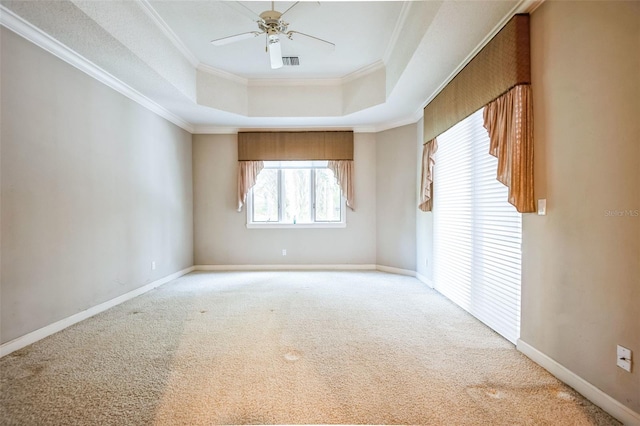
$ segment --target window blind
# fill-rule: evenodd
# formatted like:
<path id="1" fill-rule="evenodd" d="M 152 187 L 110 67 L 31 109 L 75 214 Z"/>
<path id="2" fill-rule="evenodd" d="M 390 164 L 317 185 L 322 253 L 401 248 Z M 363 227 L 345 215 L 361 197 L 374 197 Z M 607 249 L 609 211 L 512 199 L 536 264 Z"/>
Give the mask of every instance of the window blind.
<path id="1" fill-rule="evenodd" d="M 483 127 L 482 109 L 438 137 L 438 149 L 434 174 L 434 285 L 436 289 L 513 343 L 519 338 L 520 324 L 521 252 L 521 215 L 507 201 L 507 188 L 496 180 L 497 159 L 489 154 L 489 140 L 487 132 Z"/>

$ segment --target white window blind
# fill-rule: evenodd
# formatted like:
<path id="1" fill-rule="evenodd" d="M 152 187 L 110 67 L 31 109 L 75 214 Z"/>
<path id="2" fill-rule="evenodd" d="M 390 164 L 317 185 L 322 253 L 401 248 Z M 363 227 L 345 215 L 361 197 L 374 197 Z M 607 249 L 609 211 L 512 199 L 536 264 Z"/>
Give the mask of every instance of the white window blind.
<path id="1" fill-rule="evenodd" d="M 434 285 L 436 289 L 513 343 L 519 338 L 520 324 L 521 253 L 521 216 L 507 200 L 507 188 L 496 180 L 497 159 L 489 154 L 489 137 L 483 126 L 482 109 L 438 137 L 438 148 L 434 170 Z"/>

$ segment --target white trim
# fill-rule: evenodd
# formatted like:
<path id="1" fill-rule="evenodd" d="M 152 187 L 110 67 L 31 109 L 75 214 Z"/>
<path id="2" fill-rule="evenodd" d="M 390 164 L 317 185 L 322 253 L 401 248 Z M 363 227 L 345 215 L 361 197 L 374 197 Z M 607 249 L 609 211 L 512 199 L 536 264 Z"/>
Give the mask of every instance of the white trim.
<path id="1" fill-rule="evenodd" d="M 284 127 L 266 127 L 262 126 L 250 127 L 231 127 L 200 125 L 196 125 L 192 134 L 236 134 L 242 131 L 290 131 L 294 129 L 303 129 L 306 131 L 323 130 L 340 131 L 347 131 L 351 130 L 355 133 L 376 133 L 412 124 L 416 124 L 423 116 L 423 109 L 421 108 L 415 111 L 413 115 L 401 119 L 376 125 L 364 126 L 338 126 L 334 125 L 320 126 L 315 126 L 295 125 Z"/>
<path id="2" fill-rule="evenodd" d="M 33 25 L 29 23 L 4 6 L 0 5 L 0 24 L 39 47 L 45 50 L 102 83 L 137 103 L 143 107 L 189 132 L 193 133 L 193 126 L 189 123 L 139 92 L 90 61 Z"/>
<path id="3" fill-rule="evenodd" d="M 376 265 L 376 270 L 381 272 L 385 272 L 400 275 L 404 275 L 414 277 L 416 277 L 416 272 L 411 270 L 409 270 L 393 267 L 381 265 Z"/>
<path id="4" fill-rule="evenodd" d="M 102 312 L 145 293 L 162 285 L 193 271 L 194 267 L 192 266 L 164 277 L 117 297 L 92 307 L 34 331 L 5 343 L 0 346 L 0 357 L 2 357 L 36 342 L 75 324 Z"/>
<path id="5" fill-rule="evenodd" d="M 311 87 L 316 86 L 341 86 L 342 80 L 338 78 L 294 79 L 284 78 L 257 78 L 248 80 L 248 87 L 290 87 L 307 86 Z"/>
<path id="6" fill-rule="evenodd" d="M 282 264 L 278 265 L 268 264 L 263 264 L 261 265 L 195 265 L 193 270 L 200 271 L 269 271 L 306 270 L 310 271 L 317 270 L 334 270 L 338 271 L 345 270 L 376 270 L 376 264 Z"/>
<path id="7" fill-rule="evenodd" d="M 382 61 L 387 64 L 390 58 L 391 54 L 394 50 L 398 41 L 399 36 L 403 29 L 406 22 L 406 20 L 409 15 L 410 7 L 413 2 L 403 2 L 402 8 L 400 12 L 393 31 L 389 39 L 389 42 L 384 52 Z"/>
<path id="8" fill-rule="evenodd" d="M 532 0 L 528 6 L 525 12 L 531 14 L 541 6 L 545 1 L 546 0 Z"/>
<path id="9" fill-rule="evenodd" d="M 435 90 L 426 100 L 422 105 L 421 111 L 443 90 L 464 67 L 479 53 L 500 30 L 512 19 L 515 14 L 522 13 L 526 13 L 532 8 L 539 6 L 539 0 L 520 0 L 511 10 L 488 34 L 465 58 Z"/>
<path id="10" fill-rule="evenodd" d="M 322 229 L 333 229 L 346 228 L 347 226 L 346 222 L 323 222 L 303 223 L 289 224 L 291 223 L 268 222 L 246 222 L 246 228 L 251 229 Z M 247 214 L 248 216 L 251 208 L 247 207 Z"/>
<path id="11" fill-rule="evenodd" d="M 418 122 L 422 118 L 424 114 L 423 108 L 420 108 L 411 115 L 405 118 L 402 118 L 396 121 L 388 122 L 379 124 L 374 127 L 372 131 L 376 133 L 391 129 L 393 129 L 407 125 L 414 124 Z"/>
<path id="12" fill-rule="evenodd" d="M 520 339 L 519 338 L 516 349 L 544 368 L 557 378 L 571 387 L 595 404 L 626 425 L 640 425 L 640 414 L 635 412 L 568 369 L 532 346 Z"/>
<path id="13" fill-rule="evenodd" d="M 204 63 L 199 63 L 196 68 L 200 71 L 228 80 L 247 86 L 249 81 L 248 79 L 237 75 L 214 67 Z"/>
<path id="14" fill-rule="evenodd" d="M 267 127 L 263 126 L 249 127 L 245 126 L 241 127 L 230 127 L 202 125 L 196 125 L 193 132 L 194 135 L 234 135 L 239 132 L 249 131 L 256 132 L 261 132 L 290 131 L 294 129 L 302 129 L 307 132 L 318 130 L 325 130 L 347 131 L 351 130 L 355 133 L 376 133 L 376 127 L 362 127 L 340 126 L 328 125 L 330 126 L 308 126 L 302 125 L 298 126 L 276 127 Z"/>
<path id="15" fill-rule="evenodd" d="M 416 272 L 416 278 L 420 281 L 425 284 L 429 287 L 433 289 L 434 288 L 433 281 L 425 276 L 421 274 Z"/>
<path id="16" fill-rule="evenodd" d="M 193 54 L 153 7 L 148 0 L 138 0 L 137 3 L 141 8 L 151 19 L 155 24 L 165 35 L 172 43 L 192 65 L 193 67 L 197 67 L 200 62 L 197 57 Z"/>
<path id="17" fill-rule="evenodd" d="M 345 84 L 355 80 L 361 77 L 363 77 L 385 68 L 385 63 L 381 60 L 372 63 L 368 65 L 350 73 L 341 78 L 340 81 L 341 84 Z"/>
<path id="18" fill-rule="evenodd" d="M 195 125 L 194 128 L 193 134 L 235 134 L 239 132 L 241 128 L 235 127 L 214 126 L 208 125 Z"/>

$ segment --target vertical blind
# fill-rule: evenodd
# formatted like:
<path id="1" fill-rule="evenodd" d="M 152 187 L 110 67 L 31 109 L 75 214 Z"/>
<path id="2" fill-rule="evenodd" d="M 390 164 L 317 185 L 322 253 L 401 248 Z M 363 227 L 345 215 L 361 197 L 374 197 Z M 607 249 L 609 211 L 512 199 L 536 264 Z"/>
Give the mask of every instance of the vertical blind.
<path id="1" fill-rule="evenodd" d="M 434 183 L 434 285 L 436 289 L 513 343 L 519 338 L 520 324 L 521 254 L 521 215 L 507 200 L 507 188 L 496 180 L 497 159 L 489 154 L 489 140 L 487 131 L 483 127 L 483 110 L 479 110 L 438 137 Z"/>

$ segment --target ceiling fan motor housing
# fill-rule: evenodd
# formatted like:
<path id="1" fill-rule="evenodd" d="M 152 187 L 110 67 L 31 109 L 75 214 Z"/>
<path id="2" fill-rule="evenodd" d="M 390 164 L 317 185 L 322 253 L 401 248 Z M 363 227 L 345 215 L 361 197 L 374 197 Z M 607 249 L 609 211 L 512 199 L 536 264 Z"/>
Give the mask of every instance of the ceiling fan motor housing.
<path id="1" fill-rule="evenodd" d="M 258 21 L 259 28 L 270 36 L 277 36 L 277 34 L 286 32 L 289 23 L 284 22 L 281 18 L 282 13 L 274 10 L 269 11 L 265 11 L 260 14 L 261 21 Z"/>

